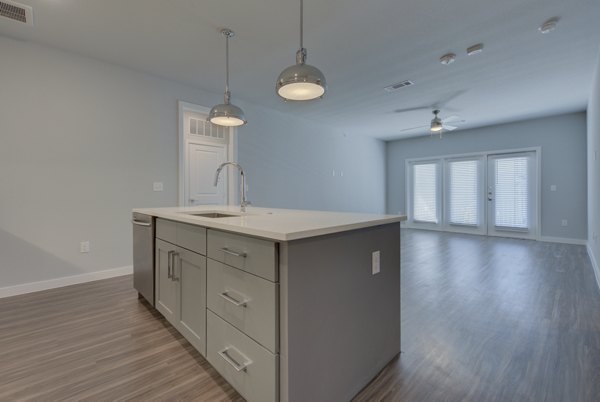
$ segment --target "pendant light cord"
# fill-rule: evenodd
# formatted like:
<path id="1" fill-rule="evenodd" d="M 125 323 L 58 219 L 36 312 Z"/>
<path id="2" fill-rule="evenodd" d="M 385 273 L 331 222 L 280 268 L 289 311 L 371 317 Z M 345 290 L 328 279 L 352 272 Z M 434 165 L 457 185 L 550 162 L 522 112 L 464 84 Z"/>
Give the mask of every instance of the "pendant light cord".
<path id="1" fill-rule="evenodd" d="M 303 0 L 300 0 L 300 49 L 303 49 Z"/>
<path id="2" fill-rule="evenodd" d="M 227 33 L 225 34 L 226 38 L 226 77 L 225 98 L 225 104 L 229 104 L 230 99 L 229 82 L 229 39 L 230 35 Z"/>

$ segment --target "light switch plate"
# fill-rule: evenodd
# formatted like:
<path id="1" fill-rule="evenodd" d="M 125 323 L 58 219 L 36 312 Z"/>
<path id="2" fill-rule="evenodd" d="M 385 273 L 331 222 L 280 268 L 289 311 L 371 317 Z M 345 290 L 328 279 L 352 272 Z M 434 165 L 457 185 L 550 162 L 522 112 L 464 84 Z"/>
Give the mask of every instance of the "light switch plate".
<path id="1" fill-rule="evenodd" d="M 153 191 L 154 191 L 158 192 L 163 191 L 163 183 L 161 182 L 154 182 L 153 185 Z"/>
<path id="2" fill-rule="evenodd" d="M 557 191 L 557 186 L 555 185 L 551 185 L 550 188 L 551 191 Z"/>
<path id="3" fill-rule="evenodd" d="M 380 271 L 380 251 L 375 251 L 373 252 L 372 253 L 372 274 L 374 275 L 379 273 Z"/>

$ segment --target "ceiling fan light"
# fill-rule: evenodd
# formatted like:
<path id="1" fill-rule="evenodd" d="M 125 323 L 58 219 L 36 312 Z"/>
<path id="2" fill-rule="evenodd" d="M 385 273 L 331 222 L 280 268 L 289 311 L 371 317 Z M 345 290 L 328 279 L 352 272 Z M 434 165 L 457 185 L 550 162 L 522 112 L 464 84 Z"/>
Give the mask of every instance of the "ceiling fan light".
<path id="1" fill-rule="evenodd" d="M 234 127 L 243 125 L 247 123 L 244 113 L 241 108 L 231 104 L 219 104 L 212 108 L 209 114 L 209 121 L 213 124 L 229 127 Z"/>
<path id="2" fill-rule="evenodd" d="M 431 132 L 438 132 L 442 130 L 442 128 L 443 128 L 441 123 L 434 123 L 432 122 L 430 129 Z"/>

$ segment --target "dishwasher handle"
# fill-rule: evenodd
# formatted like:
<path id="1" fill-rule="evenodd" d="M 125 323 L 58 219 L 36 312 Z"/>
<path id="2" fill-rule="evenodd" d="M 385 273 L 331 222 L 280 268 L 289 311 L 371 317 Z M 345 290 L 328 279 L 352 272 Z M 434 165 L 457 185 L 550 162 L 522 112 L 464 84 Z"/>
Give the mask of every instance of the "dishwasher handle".
<path id="1" fill-rule="evenodd" d="M 150 227 L 152 224 L 150 223 L 138 221 L 134 219 L 132 221 L 133 224 L 140 226 Z"/>

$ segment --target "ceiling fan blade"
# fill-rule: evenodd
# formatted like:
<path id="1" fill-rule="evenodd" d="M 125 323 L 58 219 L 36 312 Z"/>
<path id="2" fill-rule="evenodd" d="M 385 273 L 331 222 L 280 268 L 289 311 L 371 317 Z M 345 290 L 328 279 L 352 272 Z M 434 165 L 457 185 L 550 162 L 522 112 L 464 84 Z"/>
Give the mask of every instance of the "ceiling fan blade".
<path id="1" fill-rule="evenodd" d="M 401 109 L 394 110 L 394 113 L 403 113 L 415 111 L 424 110 L 429 110 L 430 108 L 426 106 L 422 107 L 415 107 L 411 108 Z"/>
<path id="2" fill-rule="evenodd" d="M 428 125 L 424 125 L 420 126 L 409 128 L 403 129 L 399 131 L 401 132 L 410 131 L 418 129 L 420 129 L 425 128 L 430 126 Z"/>
<path id="3" fill-rule="evenodd" d="M 442 119 L 444 123 L 448 123 L 457 122 L 462 120 L 459 116 L 455 115 L 452 115 Z"/>
<path id="4" fill-rule="evenodd" d="M 457 129 L 458 127 L 446 125 L 444 123 L 443 128 L 443 129 L 449 131 L 453 131 Z"/>
<path id="5" fill-rule="evenodd" d="M 445 106 L 455 99 L 467 92 L 467 90 L 461 90 L 454 92 L 449 95 L 432 106 L 438 109 L 449 109 Z"/>

